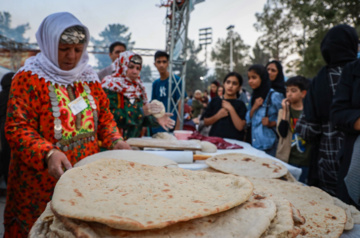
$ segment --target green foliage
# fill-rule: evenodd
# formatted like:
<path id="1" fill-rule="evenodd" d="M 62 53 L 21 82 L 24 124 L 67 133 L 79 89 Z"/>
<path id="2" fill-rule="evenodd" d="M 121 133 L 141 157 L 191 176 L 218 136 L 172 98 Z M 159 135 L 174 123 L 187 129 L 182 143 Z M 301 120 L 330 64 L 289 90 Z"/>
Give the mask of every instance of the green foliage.
<path id="1" fill-rule="evenodd" d="M 11 15 L 9 12 L 3 11 L 5 12 L 0 12 L 0 34 L 17 42 L 23 43 L 27 43 L 29 40 L 29 38 L 24 38 L 24 35 L 26 31 L 30 29 L 29 23 L 23 24 L 18 26 L 14 28 L 11 28 Z"/>
<path id="2" fill-rule="evenodd" d="M 253 56 L 254 57 L 250 56 L 251 62 L 253 64 L 259 64 L 266 65 L 269 61 L 271 57 L 270 58 L 270 54 L 266 53 L 264 49 L 265 48 L 261 48 L 259 43 L 257 42 L 253 48 L 252 50 L 253 52 Z"/>
<path id="3" fill-rule="evenodd" d="M 148 65 L 143 65 L 140 73 L 141 80 L 144 82 L 152 82 L 152 76 L 151 67 Z"/>
<path id="4" fill-rule="evenodd" d="M 222 80 L 230 71 L 230 36 L 228 35 L 226 39 L 218 39 L 216 44 L 214 48 L 212 49 L 211 54 L 211 60 L 215 62 L 215 74 L 218 81 L 222 82 Z M 233 71 L 240 73 L 246 72 L 248 66 L 246 62 L 249 51 L 250 46 L 245 44 L 241 37 L 238 33 L 234 32 L 233 39 Z"/>
<path id="5" fill-rule="evenodd" d="M 270 53 L 271 58 L 281 61 L 294 51 L 293 37 L 293 33 L 290 29 L 293 24 L 293 20 L 282 4 L 281 4 L 276 0 L 269 0 L 264 6 L 262 13 L 256 13 L 255 15 L 258 21 L 254 25 L 257 31 L 264 33 L 259 39 L 261 45 L 263 45 L 266 52 Z"/>
<path id="6" fill-rule="evenodd" d="M 135 43 L 134 41 L 131 41 L 131 33 L 127 33 L 129 29 L 129 28 L 124 25 L 120 24 L 110 24 L 98 35 L 103 39 L 99 40 L 98 40 L 92 37 L 90 41 L 94 44 L 95 48 L 98 47 L 106 54 L 96 54 L 95 56 L 97 60 L 98 66 L 97 64 L 97 69 L 101 69 L 107 67 L 110 63 L 111 65 L 111 60 L 108 55 L 109 51 L 108 52 L 108 48 L 113 42 L 118 41 L 122 42 L 126 45 L 128 50 L 132 49 Z"/>
<path id="7" fill-rule="evenodd" d="M 204 65 L 204 62 L 200 62 L 197 56 L 197 54 L 201 51 L 201 47 L 196 47 L 194 41 L 188 40 L 187 49 L 189 57 L 186 63 L 186 74 L 185 78 L 186 82 L 186 89 L 185 89 L 188 94 L 188 95 L 193 94 L 194 91 L 198 89 L 203 90 L 205 87 L 204 82 L 200 80 L 200 77 L 204 77 L 207 73 L 207 69 Z"/>
<path id="8" fill-rule="evenodd" d="M 264 50 L 271 53 L 271 56 L 276 59 L 278 54 L 280 60 L 284 60 L 293 53 L 297 53 L 300 58 L 289 62 L 287 66 L 295 70 L 297 74 L 301 74 L 307 77 L 313 77 L 318 71 L 325 64 L 320 51 L 320 44 L 324 36 L 329 29 L 336 25 L 345 23 L 353 26 L 357 26 L 358 33 L 360 33 L 360 0 L 292 0 L 268 0 L 264 7 L 263 12 L 256 14 L 258 22 L 254 25 L 257 30 L 264 33 L 260 38 L 260 43 L 264 46 Z M 277 37 L 278 41 L 274 41 Z"/>

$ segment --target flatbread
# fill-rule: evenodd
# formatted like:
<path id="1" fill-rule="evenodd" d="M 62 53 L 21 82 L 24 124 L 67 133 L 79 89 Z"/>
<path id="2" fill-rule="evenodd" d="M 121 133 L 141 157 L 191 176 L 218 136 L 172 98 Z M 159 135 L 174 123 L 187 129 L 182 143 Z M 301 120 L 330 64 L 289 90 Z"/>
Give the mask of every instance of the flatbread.
<path id="1" fill-rule="evenodd" d="M 103 158 L 116 159 L 124 160 L 148 165 L 168 167 L 177 167 L 177 163 L 172 160 L 166 158 L 155 154 L 143 152 L 144 151 L 126 150 L 108 150 L 110 151 L 106 151 L 94 154 L 83 159 L 78 162 L 73 167 L 77 167 L 85 165 Z"/>
<path id="2" fill-rule="evenodd" d="M 284 165 L 279 162 L 270 159 L 251 156 L 245 154 L 239 153 L 230 153 L 226 154 L 222 154 L 214 156 L 206 160 L 206 163 L 211 167 L 215 169 L 223 172 L 242 176 L 246 176 L 262 178 L 279 178 L 287 174 L 288 170 Z"/>
<path id="3" fill-rule="evenodd" d="M 204 152 L 209 153 L 213 153 L 217 152 L 217 149 L 216 145 L 213 144 L 213 143 L 206 141 L 202 141 L 200 142 L 201 146 L 201 151 Z"/>
<path id="4" fill-rule="evenodd" d="M 155 99 L 153 100 L 149 103 L 154 104 L 155 104 L 161 107 L 161 111 L 158 113 L 152 113 L 150 109 L 150 112 L 154 117 L 159 118 L 163 117 L 165 114 L 165 107 L 163 103 Z"/>
<path id="5" fill-rule="evenodd" d="M 243 203 L 252 195 L 253 186 L 246 178 L 225 174 L 216 174 L 205 172 L 198 172 L 176 168 L 165 168 L 146 165 L 114 159 L 101 159 L 87 165 L 69 170 L 62 175 L 56 185 L 52 201 L 52 209 L 62 216 L 92 222 L 92 221 L 102 223 L 114 228 L 128 230 L 141 230 L 165 227 L 172 224 L 221 212 Z"/>
<path id="6" fill-rule="evenodd" d="M 331 196 L 325 192 L 317 188 L 308 186 L 304 186 L 275 179 L 270 179 L 248 178 L 254 184 L 254 193 L 266 194 L 275 198 L 285 198 L 295 206 L 306 220 L 305 224 L 299 225 L 301 232 L 297 237 L 339 237 L 343 232 L 346 221 L 346 215 L 343 209 L 335 205 Z"/>
<path id="7" fill-rule="evenodd" d="M 299 231 L 294 228 L 293 211 L 291 203 L 288 200 L 280 198 L 273 199 L 274 203 L 275 201 L 276 209 L 276 215 L 274 219 L 272 220 L 270 225 L 266 232 L 260 237 L 264 238 L 268 238 L 287 237 L 295 237 L 297 236 Z"/>
<path id="8" fill-rule="evenodd" d="M 172 140 L 177 140 L 177 138 L 173 135 L 167 132 L 159 132 L 155 134 L 152 137 L 152 138 L 157 139 Z"/>
<path id="9" fill-rule="evenodd" d="M 202 237 L 212 238 L 227 237 L 258 238 L 269 226 L 276 214 L 276 207 L 274 202 L 270 199 L 265 198 L 261 200 L 252 199 L 243 204 L 227 211 L 205 217 L 182 222 L 160 229 L 140 231 L 127 231 L 114 229 L 99 223 L 91 223 L 73 219 L 66 218 L 55 213 L 57 219 L 61 221 L 60 227 L 66 227 L 66 231 L 71 231 L 74 236 L 86 238 L 115 237 L 119 237 L 170 238 L 179 238 Z"/>

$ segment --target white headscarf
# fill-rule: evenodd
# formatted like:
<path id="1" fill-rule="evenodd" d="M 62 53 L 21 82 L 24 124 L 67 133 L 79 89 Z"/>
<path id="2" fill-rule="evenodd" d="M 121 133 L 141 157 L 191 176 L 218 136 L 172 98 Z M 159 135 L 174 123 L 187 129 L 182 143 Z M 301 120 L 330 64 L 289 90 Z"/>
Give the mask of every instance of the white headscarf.
<path id="1" fill-rule="evenodd" d="M 52 14 L 45 18 L 40 25 L 36 34 L 36 38 L 41 51 L 37 55 L 26 60 L 25 65 L 18 71 L 32 71 L 32 74 L 37 74 L 39 78 L 44 78 L 46 82 L 49 81 L 56 84 L 65 85 L 71 84 L 76 81 L 99 81 L 97 74 L 88 63 L 89 57 L 86 49 L 88 45 L 90 36 L 88 28 L 81 23 L 75 16 L 67 12 L 61 12 Z M 80 60 L 73 69 L 67 71 L 59 69 L 58 58 L 58 47 L 61 34 L 68 28 L 74 26 L 81 26 L 85 29 L 86 41 L 84 44 L 84 49 Z"/>

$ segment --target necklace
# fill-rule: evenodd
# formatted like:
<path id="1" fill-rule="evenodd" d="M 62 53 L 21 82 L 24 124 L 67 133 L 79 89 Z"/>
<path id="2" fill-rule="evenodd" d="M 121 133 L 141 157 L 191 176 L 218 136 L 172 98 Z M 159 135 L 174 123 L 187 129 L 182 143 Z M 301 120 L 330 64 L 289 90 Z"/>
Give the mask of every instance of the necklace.
<path id="1" fill-rule="evenodd" d="M 56 144 L 60 149 L 64 151 L 71 150 L 80 145 L 95 140 L 95 135 L 97 130 L 98 124 L 98 116 L 97 107 L 93 97 L 91 94 L 91 90 L 87 84 L 81 83 L 86 93 L 86 98 L 88 99 L 89 103 L 88 103 L 92 110 L 92 114 L 94 123 L 94 131 L 78 134 L 70 138 L 63 137 L 63 131 L 62 122 L 60 118 L 61 113 L 60 112 L 59 102 L 54 85 L 50 84 L 48 87 L 49 91 L 49 95 L 52 107 L 52 110 L 54 118 L 54 137 L 57 141 Z M 82 117 L 81 113 L 76 114 L 75 125 L 77 131 L 82 130 Z M 75 96 L 73 87 L 69 84 L 66 89 L 67 89 L 68 95 L 71 101 L 75 100 Z"/>

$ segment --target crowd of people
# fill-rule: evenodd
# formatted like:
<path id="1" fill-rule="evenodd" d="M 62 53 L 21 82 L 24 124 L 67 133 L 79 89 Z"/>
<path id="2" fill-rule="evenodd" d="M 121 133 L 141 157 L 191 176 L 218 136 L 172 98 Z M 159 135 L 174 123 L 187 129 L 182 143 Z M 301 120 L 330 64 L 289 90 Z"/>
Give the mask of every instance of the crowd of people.
<path id="1" fill-rule="evenodd" d="M 178 76 L 168 74 L 169 54 L 160 50 L 154 54 L 154 64 L 161 77 L 153 82 L 151 100 L 149 100 L 140 76 L 143 61 L 141 56 L 126 49 L 126 45 L 116 41 L 108 49 L 112 64 L 97 73 L 88 63 L 87 47 L 90 37 L 88 29 L 72 14 L 63 12 L 49 15 L 42 22 L 36 34 L 41 53 L 26 60 L 25 65 L 16 72 L 5 75 L 1 83 L 3 89 L 0 94 L 1 158 L 1 172 L 7 180 L 7 196 L 4 220 L 5 237 L 26 237 L 35 221 L 40 215 L 51 198 L 55 184 L 62 174 L 80 160 L 101 150 L 118 149 L 131 149 L 125 139 L 180 129 L 179 114 L 172 113 L 176 104 L 180 112 L 181 91 L 176 91 L 169 96 L 169 79 L 173 82 L 172 89 L 181 88 L 181 81 Z M 281 62 L 274 60 L 265 65 L 253 64 L 246 71 L 251 93 L 242 88 L 244 80 L 239 72 L 229 72 L 220 83 L 217 79 L 210 84 L 209 91 L 196 89 L 191 97 L 184 101 L 184 129 L 198 130 L 205 135 L 246 141 L 254 147 L 297 167 L 302 168 L 301 182 L 316 186 L 350 204 L 360 207 L 360 181 L 357 175 L 360 164 L 360 60 L 357 60 L 359 39 L 355 29 L 347 25 L 338 25 L 329 30 L 321 44 L 321 51 L 326 64 L 312 81 L 299 75 L 285 80 Z M 163 108 L 171 110 L 162 114 Z"/>

